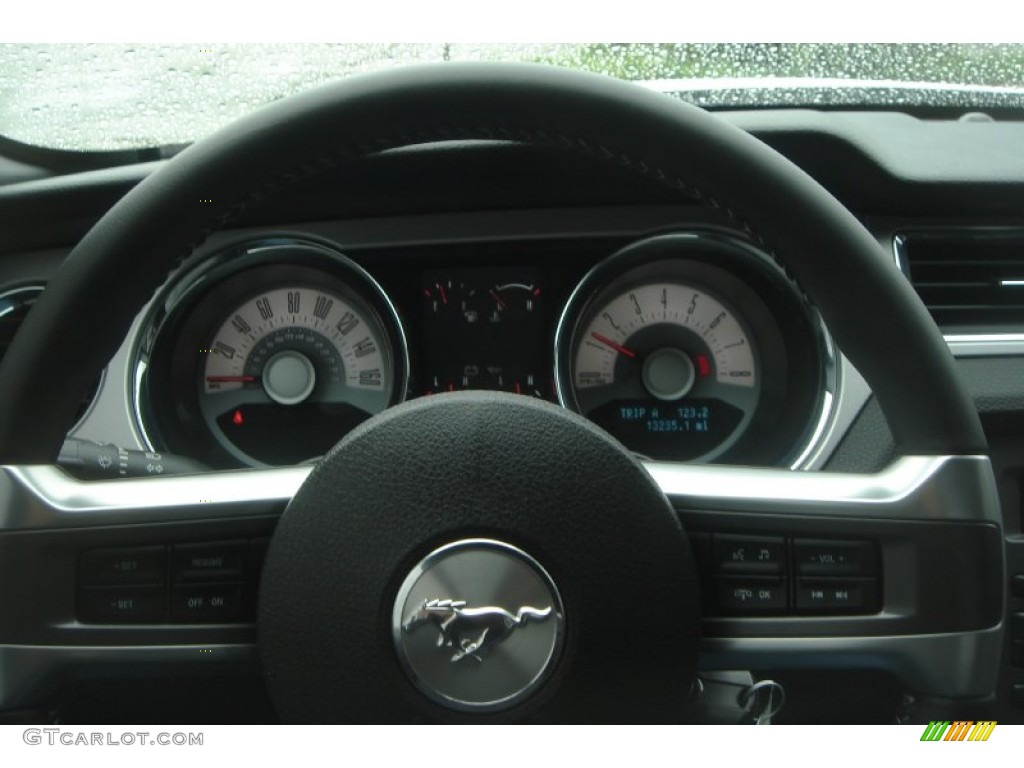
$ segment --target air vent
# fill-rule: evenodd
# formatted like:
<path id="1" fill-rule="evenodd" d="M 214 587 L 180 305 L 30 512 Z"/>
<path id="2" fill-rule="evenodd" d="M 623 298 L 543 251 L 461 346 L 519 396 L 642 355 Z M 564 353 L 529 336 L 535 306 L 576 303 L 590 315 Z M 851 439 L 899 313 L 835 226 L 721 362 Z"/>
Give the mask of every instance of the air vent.
<path id="1" fill-rule="evenodd" d="M 894 238 L 894 249 L 899 266 L 908 277 L 936 321 L 942 328 L 981 331 L 1005 331 L 1009 325 L 1018 331 L 1024 328 L 1024 230 L 959 229 L 901 233 Z"/>
<path id="2" fill-rule="evenodd" d="M 0 290 L 0 360 L 2 360 L 14 337 L 32 306 L 45 289 L 41 285 L 30 285 L 8 290 Z M 99 387 L 100 380 L 98 378 L 80 405 L 75 418 L 76 427 L 81 420 L 94 399 Z"/>

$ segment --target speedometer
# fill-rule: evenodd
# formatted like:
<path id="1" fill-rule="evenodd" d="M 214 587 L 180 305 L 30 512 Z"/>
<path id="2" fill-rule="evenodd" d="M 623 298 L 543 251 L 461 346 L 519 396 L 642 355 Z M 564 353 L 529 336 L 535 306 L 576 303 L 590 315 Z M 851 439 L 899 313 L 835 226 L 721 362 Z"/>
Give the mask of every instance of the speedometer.
<path id="1" fill-rule="evenodd" d="M 390 394 L 391 365 L 387 336 L 372 313 L 360 300 L 316 287 L 292 285 L 258 293 L 230 312 L 209 343 L 200 383 L 199 407 L 210 429 L 229 450 L 268 464 L 291 463 L 322 455 L 338 438 L 365 419 L 387 407 Z"/>
<path id="2" fill-rule="evenodd" d="M 729 236 L 707 233 L 689 233 L 648 238 L 619 251 L 586 275 L 570 298 L 556 333 L 556 385 L 561 403 L 586 416 L 641 456 L 674 461 L 777 463 L 804 456 L 828 414 L 830 377 L 827 342 L 822 327 L 781 270 L 765 254 Z"/>
<path id="3" fill-rule="evenodd" d="M 359 266 L 324 244 L 292 240 L 252 242 L 208 258 L 170 287 L 154 312 L 151 349 L 139 351 L 139 418 L 149 445 L 193 456 L 215 466 L 276 466 L 303 462 L 321 456 L 358 424 L 405 397 L 408 366 L 404 335 L 394 308 L 378 284 Z"/>

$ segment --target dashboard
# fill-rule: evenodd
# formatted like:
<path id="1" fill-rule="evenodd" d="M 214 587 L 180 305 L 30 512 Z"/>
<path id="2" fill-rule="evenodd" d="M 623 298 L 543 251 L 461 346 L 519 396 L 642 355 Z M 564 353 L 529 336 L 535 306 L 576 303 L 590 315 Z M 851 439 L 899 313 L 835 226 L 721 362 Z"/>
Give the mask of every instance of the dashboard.
<path id="1" fill-rule="evenodd" d="M 215 469 L 275 467 L 311 463 L 370 417 L 401 403 L 465 389 L 499 390 L 556 403 L 604 428 L 642 459 L 675 464 L 728 465 L 869 473 L 890 463 L 896 443 L 865 381 L 836 346 L 818 313 L 768 251 L 720 211 L 611 166 L 500 142 L 453 142 L 381 154 L 263 205 L 198 247 L 146 305 L 85 403 L 69 436 L 147 452 L 180 454 Z M 933 264 L 995 237 L 1010 282 L 1024 221 L 1024 159 L 1018 151 L 1023 135 L 1019 123 L 972 124 L 888 114 L 769 111 L 725 116 L 796 161 L 861 218 L 878 240 L 895 280 L 922 280 Z M 158 163 L 0 184 L 0 333 L 13 334 L 35 296 L 92 223 Z M 1020 498 L 1024 468 L 1024 327 L 1004 305 L 996 316 L 951 312 L 941 284 L 929 300 L 976 401 L 991 444 L 1003 513 L 1007 577 L 1024 572 Z M 1000 720 L 1019 718 L 1024 679 L 1016 637 L 1003 640 L 995 708 Z M 817 692 L 795 705 L 793 718 L 829 718 L 828 706 Z M 855 717 L 871 718 L 888 685 L 866 693 Z M 1024 611 L 1024 592 L 1007 589 L 1005 611 Z M 860 691 L 857 681 L 834 671 L 844 690 Z M 934 243 L 953 242 L 952 254 L 938 255 Z M 735 537 L 772 532 L 739 528 Z"/>
<path id="2" fill-rule="evenodd" d="M 315 460 L 364 420 L 403 400 L 468 389 L 503 391 L 559 403 L 598 424 L 641 457 L 656 460 L 801 465 L 829 417 L 827 395 L 835 386 L 831 344 L 819 318 L 769 256 L 727 230 L 690 229 L 621 237 L 573 235 L 543 239 L 343 249 L 327 239 L 270 235 L 237 243 L 191 261 L 167 284 L 140 325 L 130 356 L 136 424 L 148 450 L 181 454 L 215 467 L 280 466 Z"/>

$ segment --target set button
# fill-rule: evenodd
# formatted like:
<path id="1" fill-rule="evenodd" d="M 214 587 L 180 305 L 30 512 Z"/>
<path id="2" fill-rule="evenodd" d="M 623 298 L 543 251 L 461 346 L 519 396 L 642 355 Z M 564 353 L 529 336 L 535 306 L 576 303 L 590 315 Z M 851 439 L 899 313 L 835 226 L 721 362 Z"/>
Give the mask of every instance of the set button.
<path id="1" fill-rule="evenodd" d="M 161 622 L 164 616 L 164 588 L 160 587 L 139 587 L 87 588 L 79 590 L 78 603 L 78 615 L 80 620 L 87 623 L 122 624 Z"/>
<path id="2" fill-rule="evenodd" d="M 164 575 L 165 549 L 162 545 L 137 548 L 125 548 L 94 550 L 84 553 L 80 561 L 79 580 L 81 584 L 92 586 L 134 584 L 157 584 L 163 582 Z"/>

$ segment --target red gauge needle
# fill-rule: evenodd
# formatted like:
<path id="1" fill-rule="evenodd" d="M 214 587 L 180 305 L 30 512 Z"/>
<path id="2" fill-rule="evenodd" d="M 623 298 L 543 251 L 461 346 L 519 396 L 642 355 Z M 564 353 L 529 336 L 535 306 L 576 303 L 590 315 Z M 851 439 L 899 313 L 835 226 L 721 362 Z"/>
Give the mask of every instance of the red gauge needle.
<path id="1" fill-rule="evenodd" d="M 491 296 L 496 302 L 499 306 L 499 307 L 503 309 L 507 308 L 507 303 L 499 296 L 495 290 L 490 290 L 489 292 Z"/>
<path id="2" fill-rule="evenodd" d="M 443 304 L 447 305 L 448 301 L 447 298 L 447 294 L 443 286 L 437 285 L 436 287 L 438 288 L 442 299 Z"/>
<path id="3" fill-rule="evenodd" d="M 257 380 L 255 376 L 207 376 L 205 380 L 209 383 L 249 383 L 254 382 Z"/>
<path id="4" fill-rule="evenodd" d="M 592 337 L 598 341 L 608 346 L 614 350 L 630 358 L 635 358 L 636 354 L 635 352 L 598 333 L 593 331 Z"/>

